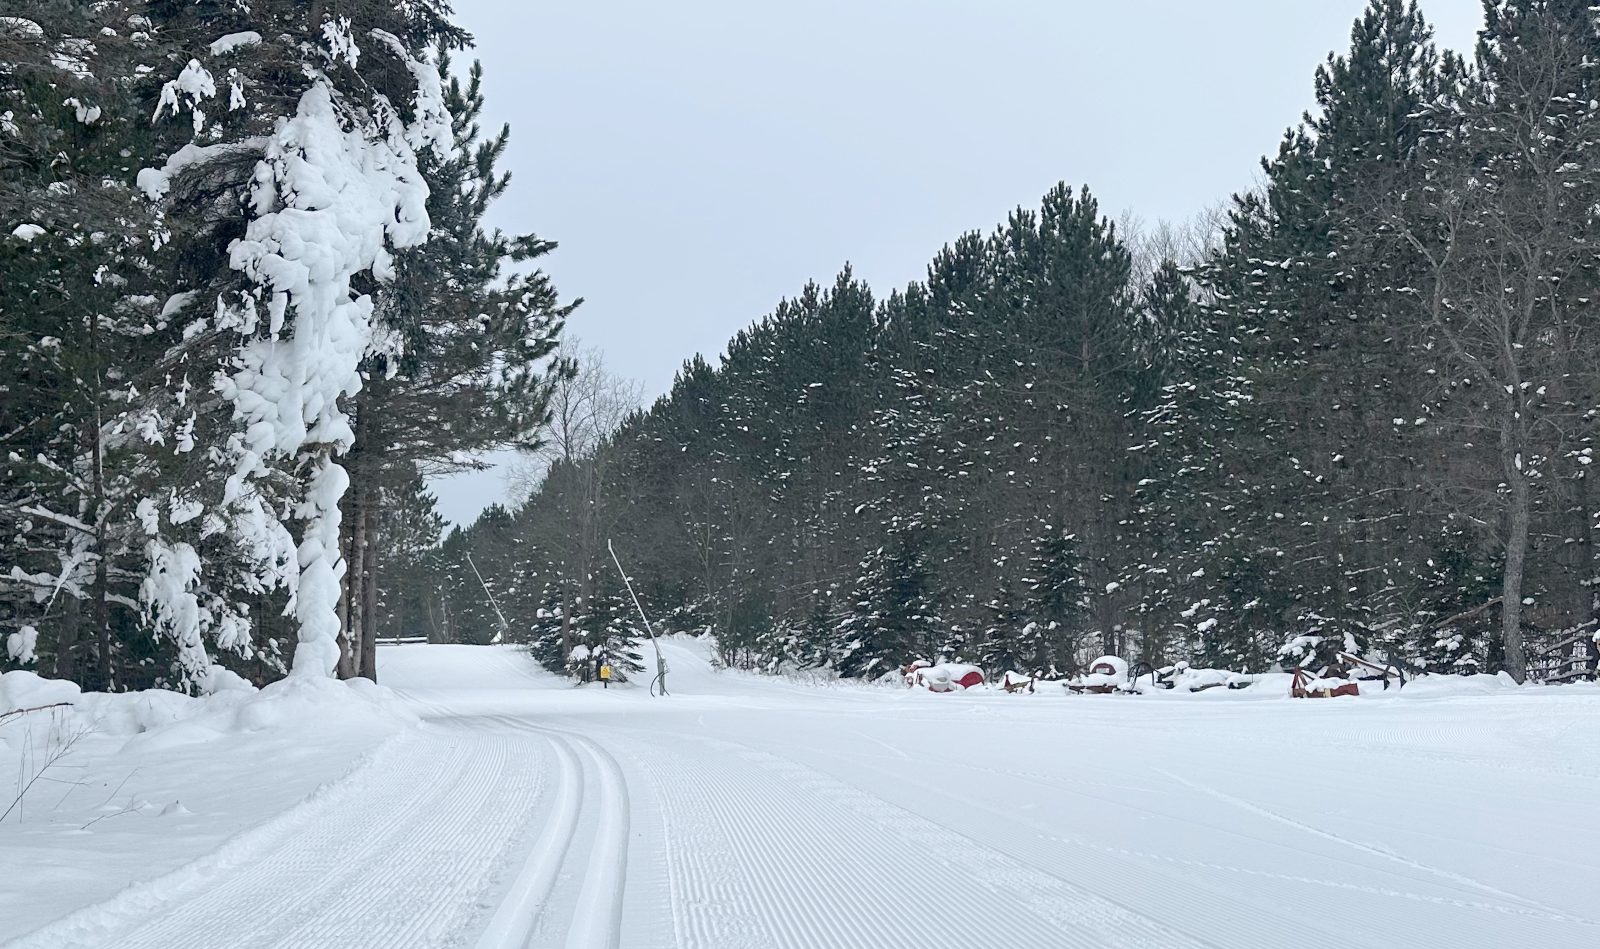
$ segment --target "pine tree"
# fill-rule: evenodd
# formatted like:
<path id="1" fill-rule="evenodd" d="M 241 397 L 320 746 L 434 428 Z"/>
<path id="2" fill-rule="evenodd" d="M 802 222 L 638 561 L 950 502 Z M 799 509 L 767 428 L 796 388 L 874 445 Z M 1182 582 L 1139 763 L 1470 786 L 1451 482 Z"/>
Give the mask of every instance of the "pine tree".
<path id="1" fill-rule="evenodd" d="M 1023 633 L 1032 655 L 1030 674 L 1053 677 L 1063 674 L 1076 674 L 1081 668 L 1079 631 L 1083 628 L 1087 595 L 1076 548 L 1076 536 L 1043 523 L 1034 538 L 1032 552 L 1027 564 L 1026 593 L 1021 612 L 1026 622 Z"/>
<path id="2" fill-rule="evenodd" d="M 157 31 L 140 3 L 22 3 L 4 35 L 8 82 L 0 106 L 0 212 L 20 223 L 0 248 L 7 279 L 0 289 L 0 355 L 8 382 L 0 407 L 8 458 L 0 514 L 10 539 L 4 559 L 16 567 L 0 585 L 13 624 L 44 626 L 45 669 L 105 689 L 161 684 L 206 688 L 217 672 L 201 636 L 242 657 L 250 657 L 249 589 L 210 587 L 196 575 L 207 561 L 232 569 L 239 559 L 224 537 L 199 543 L 208 522 L 196 519 L 201 439 L 188 373 L 183 371 L 189 295 L 170 293 L 171 263 L 152 253 L 164 240 L 158 218 L 133 189 L 135 172 L 156 160 L 165 142 L 148 118 L 166 86 L 145 64 L 175 54 L 173 39 Z M 146 629 L 163 634 L 158 644 L 134 632 Z"/>
<path id="3" fill-rule="evenodd" d="M 1030 653 L 1024 632 L 1028 625 L 1025 612 L 1009 579 L 1003 578 L 994 597 L 984 605 L 990 616 L 983 629 L 975 661 L 990 677 L 997 677 L 1013 670 L 1025 670 L 1032 672 L 1038 668 L 1036 657 Z"/>
<path id="4" fill-rule="evenodd" d="M 376 553 L 391 543 L 380 531 L 378 498 L 424 471 L 436 475 L 462 466 L 458 459 L 504 448 L 534 448 L 545 421 L 551 381 L 539 368 L 555 347 L 564 321 L 577 304 L 561 305 L 551 281 L 542 272 L 502 274 L 505 263 L 535 261 L 557 246 L 530 235 L 511 236 L 483 231 L 483 216 L 510 185 L 510 175 L 495 169 L 509 141 L 509 126 L 482 142 L 478 122 L 484 103 L 481 65 L 474 62 L 465 85 L 452 74 L 448 51 L 440 47 L 436 68 L 451 121 L 453 148 L 443 157 L 431 151 L 419 156 L 419 170 L 429 189 L 430 240 L 396 255 L 394 278 L 377 289 L 376 312 L 388 334 L 386 346 L 376 347 L 362 361 L 363 386 L 352 401 L 353 442 L 345 463 L 352 480 L 344 505 L 342 544 L 345 552 L 344 619 L 340 673 L 376 679 L 374 625 L 364 620 L 372 612 L 380 579 Z"/>
<path id="5" fill-rule="evenodd" d="M 912 529 L 894 534 L 888 547 L 877 550 L 863 564 L 853 613 L 836 630 L 834 665 L 845 676 L 874 678 L 894 671 L 908 663 L 934 655 L 940 642 L 941 624 L 936 605 L 932 573 L 927 564 L 926 539 Z"/>

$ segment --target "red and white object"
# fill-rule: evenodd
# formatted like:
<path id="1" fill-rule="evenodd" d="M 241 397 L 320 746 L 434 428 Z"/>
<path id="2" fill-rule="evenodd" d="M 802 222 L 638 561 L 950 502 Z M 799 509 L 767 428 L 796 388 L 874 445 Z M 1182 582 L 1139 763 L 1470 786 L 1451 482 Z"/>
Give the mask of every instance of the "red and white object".
<path id="1" fill-rule="evenodd" d="M 905 678 L 907 686 L 911 688 L 920 688 L 933 692 L 949 692 L 960 691 L 984 684 L 985 678 L 981 668 L 972 665 L 955 663 L 932 664 L 924 661 L 917 661 L 906 667 Z"/>

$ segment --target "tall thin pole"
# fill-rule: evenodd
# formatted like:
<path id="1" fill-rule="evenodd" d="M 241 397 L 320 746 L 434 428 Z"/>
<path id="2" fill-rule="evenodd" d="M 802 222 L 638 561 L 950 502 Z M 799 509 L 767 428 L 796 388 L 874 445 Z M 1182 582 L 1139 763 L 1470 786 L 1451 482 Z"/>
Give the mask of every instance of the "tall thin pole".
<path id="1" fill-rule="evenodd" d="M 468 552 L 466 558 L 474 573 L 487 596 L 501 624 L 501 631 L 493 637 L 492 643 L 502 642 L 503 634 L 509 630 L 509 625 L 482 576 Z"/>
<path id="2" fill-rule="evenodd" d="M 656 653 L 658 670 L 656 678 L 651 682 L 651 690 L 653 695 L 658 681 L 660 685 L 660 695 L 668 695 L 665 677 L 668 670 L 657 639 L 625 571 L 620 562 L 609 538 L 606 545 L 623 580 L 651 638 Z"/>

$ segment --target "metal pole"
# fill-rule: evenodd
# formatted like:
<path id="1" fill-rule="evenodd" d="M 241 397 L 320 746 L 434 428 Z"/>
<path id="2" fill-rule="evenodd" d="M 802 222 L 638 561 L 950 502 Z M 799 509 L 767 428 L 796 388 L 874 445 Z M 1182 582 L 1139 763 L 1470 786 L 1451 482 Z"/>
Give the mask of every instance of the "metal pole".
<path id="1" fill-rule="evenodd" d="M 609 538 L 607 544 L 609 551 L 651 638 L 656 653 L 658 672 L 651 684 L 651 690 L 654 695 L 656 683 L 660 683 L 660 694 L 664 696 L 668 694 L 665 679 L 668 669 L 659 647 L 659 643 L 626 574 L 621 565 Z"/>
<path id="2" fill-rule="evenodd" d="M 466 558 L 473 571 L 489 600 L 501 623 L 501 632 L 496 634 L 491 643 L 499 643 L 502 639 L 503 633 L 509 630 L 509 625 L 499 608 L 491 592 L 468 552 Z"/>

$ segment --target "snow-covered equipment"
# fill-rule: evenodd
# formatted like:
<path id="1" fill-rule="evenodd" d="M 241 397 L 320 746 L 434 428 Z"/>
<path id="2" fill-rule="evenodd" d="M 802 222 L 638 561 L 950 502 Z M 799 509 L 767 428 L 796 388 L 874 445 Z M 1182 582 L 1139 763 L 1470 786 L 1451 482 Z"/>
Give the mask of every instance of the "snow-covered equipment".
<path id="1" fill-rule="evenodd" d="M 906 667 L 904 674 L 906 685 L 911 688 L 921 688 L 938 693 L 960 691 L 982 685 L 986 679 L 980 667 L 967 664 L 953 663 L 934 664 L 919 660 Z"/>
<path id="2" fill-rule="evenodd" d="M 1387 690 L 1392 679 L 1398 689 L 1406 684 L 1403 670 L 1392 664 L 1381 665 L 1341 651 L 1337 658 L 1346 668 L 1346 677 L 1363 681 L 1381 681 L 1383 689 Z"/>
<path id="3" fill-rule="evenodd" d="M 608 538 L 607 547 L 642 620 L 652 641 L 657 657 L 657 673 L 650 683 L 650 694 L 656 695 L 659 684 L 659 695 L 664 696 L 668 695 L 665 678 L 669 670 L 660 649 L 659 643 L 636 595 L 626 572 L 622 567 L 611 541 Z"/>
<path id="4" fill-rule="evenodd" d="M 1035 689 L 1035 678 L 1013 671 L 1008 671 L 1001 677 L 1000 684 L 1004 691 L 1010 693 L 1033 693 Z"/>
<path id="5" fill-rule="evenodd" d="M 1392 680 L 1398 689 L 1405 684 L 1404 673 L 1393 664 L 1381 665 L 1346 652 L 1338 652 L 1335 663 L 1314 672 L 1301 665 L 1296 667 L 1291 685 L 1291 696 L 1298 698 L 1357 696 L 1361 693 L 1360 682 L 1381 682 L 1382 688 L 1387 691 Z"/>
<path id="6" fill-rule="evenodd" d="M 1258 679 L 1254 675 L 1210 668 L 1195 669 L 1183 660 L 1170 665 L 1156 669 L 1144 662 L 1135 663 L 1130 678 L 1131 691 L 1142 693 L 1159 690 L 1186 692 L 1199 692 L 1214 688 L 1244 689 L 1255 683 Z"/>
<path id="7" fill-rule="evenodd" d="M 1143 661 L 1133 663 L 1130 673 L 1130 678 L 1133 685 L 1142 690 L 1147 688 L 1170 690 L 1174 688 L 1178 676 L 1189 671 L 1188 662 L 1181 661 L 1158 669 Z"/>
<path id="8" fill-rule="evenodd" d="M 1297 698 L 1357 696 L 1361 693 L 1357 682 L 1334 678 L 1323 678 L 1310 672 L 1303 667 L 1296 667 L 1291 685 L 1291 696 Z"/>
<path id="9" fill-rule="evenodd" d="M 1116 656 L 1107 655 L 1099 658 L 1090 664 L 1088 673 L 1063 683 L 1069 691 L 1081 693 L 1106 694 L 1119 691 L 1130 691 L 1129 665 L 1126 660 Z"/>

